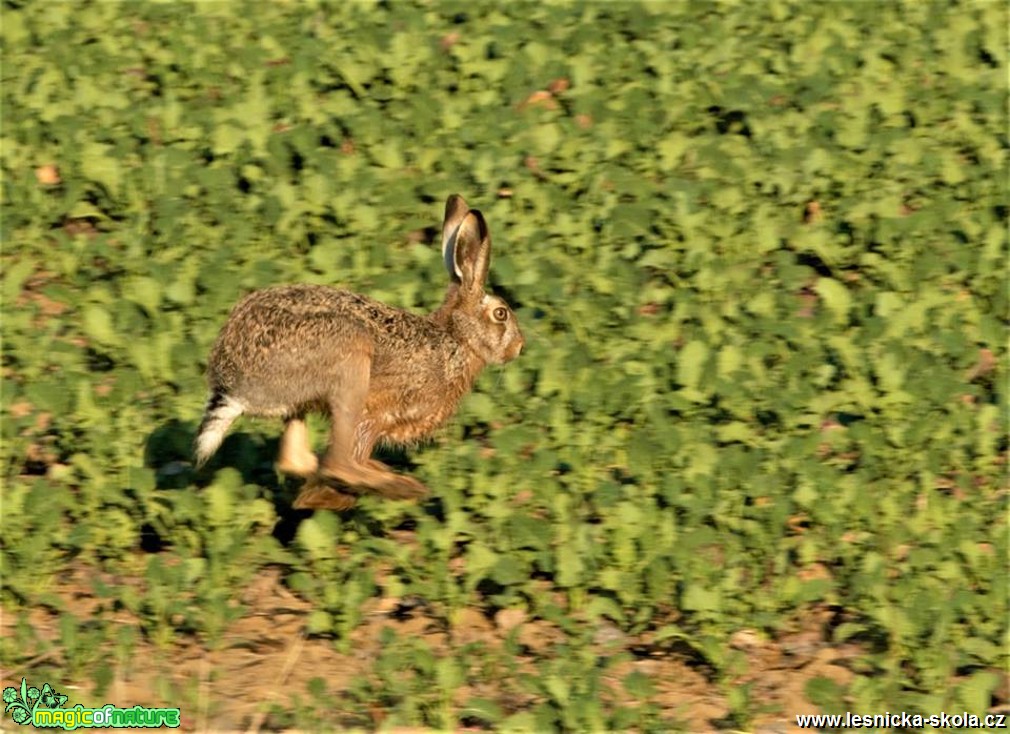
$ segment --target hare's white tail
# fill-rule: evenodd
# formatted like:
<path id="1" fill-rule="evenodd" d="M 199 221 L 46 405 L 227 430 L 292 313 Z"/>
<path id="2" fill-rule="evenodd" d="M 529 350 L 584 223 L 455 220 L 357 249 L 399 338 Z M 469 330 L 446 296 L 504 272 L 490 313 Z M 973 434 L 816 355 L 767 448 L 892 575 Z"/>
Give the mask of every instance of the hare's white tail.
<path id="1" fill-rule="evenodd" d="M 195 441 L 195 455 L 197 468 L 201 467 L 214 454 L 221 444 L 225 434 L 230 426 L 245 410 L 245 406 L 239 401 L 220 392 L 214 392 L 208 401 Z"/>

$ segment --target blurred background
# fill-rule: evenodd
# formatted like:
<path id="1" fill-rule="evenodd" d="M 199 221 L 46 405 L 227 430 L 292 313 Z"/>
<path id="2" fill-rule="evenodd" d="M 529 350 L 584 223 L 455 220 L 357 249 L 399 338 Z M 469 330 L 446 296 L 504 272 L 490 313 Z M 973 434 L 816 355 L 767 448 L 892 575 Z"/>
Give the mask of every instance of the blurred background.
<path id="1" fill-rule="evenodd" d="M 373 2 L 6 3 L 2 6 L 2 575 L 2 686 L 50 683 L 76 703 L 181 707 L 185 730 L 790 731 L 798 713 L 1007 712 L 1007 672 L 1007 6 L 998 2 L 535 3 Z M 193 471 L 189 448 L 206 398 L 205 355 L 233 303 L 252 289 L 294 281 L 340 285 L 417 312 L 435 308 L 445 289 L 437 233 L 446 196 L 457 191 L 487 216 L 495 244 L 490 285 L 514 305 L 528 341 L 520 360 L 486 371 L 456 418 L 431 443 L 391 457 L 434 490 L 423 504 L 366 500 L 346 514 L 292 512 L 296 486 L 273 471 L 279 423 L 242 419 L 208 469 Z"/>

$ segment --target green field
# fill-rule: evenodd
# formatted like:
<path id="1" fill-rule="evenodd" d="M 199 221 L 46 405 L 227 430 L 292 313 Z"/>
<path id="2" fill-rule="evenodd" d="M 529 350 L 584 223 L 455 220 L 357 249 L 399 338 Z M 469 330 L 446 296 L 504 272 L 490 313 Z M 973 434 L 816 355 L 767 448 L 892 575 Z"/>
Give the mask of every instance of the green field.
<path id="1" fill-rule="evenodd" d="M 74 703 L 180 707 L 185 730 L 786 731 L 797 713 L 1008 712 L 1008 605 L 1008 70 L 1008 9 L 1004 2 L 436 2 L 6 2 L 2 5 L 2 563 L 1 686 L 50 684 Z M 210 465 L 197 473 L 189 451 L 207 394 L 203 373 L 209 348 L 234 302 L 256 287 L 297 282 L 337 284 L 420 313 L 438 306 L 446 284 L 437 233 L 446 196 L 457 191 L 485 215 L 496 243 L 490 285 L 513 304 L 528 341 L 519 360 L 489 369 L 436 440 L 386 457 L 434 490 L 419 504 L 366 498 L 348 513 L 291 511 L 298 484 L 274 471 L 280 422 L 242 418 Z"/>

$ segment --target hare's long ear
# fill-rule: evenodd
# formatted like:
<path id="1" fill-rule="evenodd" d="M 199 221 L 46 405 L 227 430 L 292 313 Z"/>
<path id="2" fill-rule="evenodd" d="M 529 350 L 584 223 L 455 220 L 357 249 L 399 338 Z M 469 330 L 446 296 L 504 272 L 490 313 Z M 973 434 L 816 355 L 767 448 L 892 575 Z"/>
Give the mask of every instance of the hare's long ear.
<path id="1" fill-rule="evenodd" d="M 491 242 L 489 231 L 482 214 L 477 210 L 470 210 L 458 227 L 455 238 L 454 257 L 454 269 L 460 280 L 463 292 L 475 295 L 482 292 L 489 269 L 490 262 Z"/>
<path id="2" fill-rule="evenodd" d="M 449 195 L 446 203 L 442 234 L 442 251 L 444 264 L 451 277 L 460 277 L 455 264 L 455 245 L 458 229 L 469 209 L 464 199 L 457 194 Z"/>

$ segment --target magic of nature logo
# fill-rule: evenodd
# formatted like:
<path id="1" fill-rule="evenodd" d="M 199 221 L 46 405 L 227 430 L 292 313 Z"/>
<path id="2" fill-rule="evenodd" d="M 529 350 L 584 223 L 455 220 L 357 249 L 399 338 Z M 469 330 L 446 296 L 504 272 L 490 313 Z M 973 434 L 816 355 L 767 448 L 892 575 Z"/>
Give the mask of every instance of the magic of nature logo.
<path id="1" fill-rule="evenodd" d="M 137 706 L 123 708 L 108 704 L 98 708 L 88 708 L 78 704 L 67 708 L 68 696 L 55 691 L 48 682 L 40 688 L 27 685 L 26 679 L 22 678 L 20 688 L 10 687 L 3 688 L 2 697 L 6 712 L 18 724 L 44 728 L 61 728 L 69 731 L 79 727 L 92 728 L 157 728 L 161 727 L 176 728 L 180 726 L 180 708 L 152 708 Z"/>

